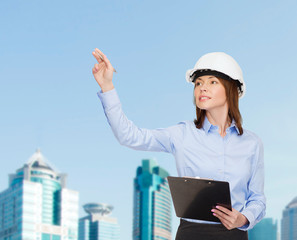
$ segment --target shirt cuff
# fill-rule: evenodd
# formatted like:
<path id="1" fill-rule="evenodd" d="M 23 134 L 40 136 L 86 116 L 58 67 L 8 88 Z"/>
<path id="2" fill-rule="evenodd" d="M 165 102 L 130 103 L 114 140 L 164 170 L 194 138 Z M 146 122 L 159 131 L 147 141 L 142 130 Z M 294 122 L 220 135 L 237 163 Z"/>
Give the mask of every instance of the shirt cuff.
<path id="1" fill-rule="evenodd" d="M 241 227 L 237 228 L 240 230 L 246 231 L 251 229 L 252 227 L 253 229 L 254 218 L 253 214 L 245 209 L 240 213 L 242 214 L 246 217 L 249 222 L 249 223 L 246 224 Z"/>
<path id="2" fill-rule="evenodd" d="M 98 93 L 97 91 L 97 95 L 101 101 L 102 105 L 104 109 L 105 110 L 109 110 L 113 108 L 113 107 L 118 105 L 119 103 L 120 105 L 120 100 L 118 96 L 117 92 L 114 87 L 114 89 L 110 90 L 106 92 L 102 92 L 102 90 L 101 89 Z"/>

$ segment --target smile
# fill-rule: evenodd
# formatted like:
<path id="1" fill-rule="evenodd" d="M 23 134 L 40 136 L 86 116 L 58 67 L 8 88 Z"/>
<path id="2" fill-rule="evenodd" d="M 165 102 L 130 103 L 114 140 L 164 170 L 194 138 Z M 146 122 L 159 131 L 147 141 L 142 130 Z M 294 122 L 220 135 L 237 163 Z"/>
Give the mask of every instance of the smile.
<path id="1" fill-rule="evenodd" d="M 201 96 L 200 98 L 199 96 L 199 101 L 205 101 L 210 99 L 210 97 L 205 96 Z"/>

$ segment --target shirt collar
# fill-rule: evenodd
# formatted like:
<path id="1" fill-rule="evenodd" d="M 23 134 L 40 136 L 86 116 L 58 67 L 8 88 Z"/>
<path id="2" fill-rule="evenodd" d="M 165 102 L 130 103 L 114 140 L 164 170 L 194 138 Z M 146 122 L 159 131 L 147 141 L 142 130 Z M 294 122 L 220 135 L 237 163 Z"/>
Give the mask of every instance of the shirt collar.
<path id="1" fill-rule="evenodd" d="M 209 133 L 210 129 L 213 128 L 217 128 L 217 126 L 212 125 L 209 121 L 206 115 L 205 118 L 203 125 L 203 130 L 207 133 Z M 228 129 L 230 129 L 232 131 L 234 129 L 236 130 L 238 134 L 240 133 L 239 130 L 236 125 L 234 119 L 233 119 L 231 124 Z"/>
<path id="2" fill-rule="evenodd" d="M 231 129 L 229 130 L 235 129 L 239 135 L 240 133 L 240 132 L 238 128 L 235 123 L 234 119 L 233 119 L 231 124 L 229 128 Z"/>
<path id="3" fill-rule="evenodd" d="M 206 134 L 207 133 L 209 132 L 211 127 L 213 126 L 209 121 L 207 117 L 206 115 L 203 123 L 203 128 Z"/>

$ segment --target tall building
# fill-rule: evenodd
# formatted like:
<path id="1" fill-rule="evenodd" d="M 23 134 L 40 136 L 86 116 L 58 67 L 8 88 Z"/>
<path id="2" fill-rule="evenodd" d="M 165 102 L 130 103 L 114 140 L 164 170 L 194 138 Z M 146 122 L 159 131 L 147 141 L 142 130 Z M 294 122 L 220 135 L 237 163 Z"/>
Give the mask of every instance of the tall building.
<path id="1" fill-rule="evenodd" d="M 78 192 L 70 190 L 65 187 L 66 181 L 66 174 L 59 174 L 47 163 L 39 150 L 37 150 L 23 167 L 17 170 L 15 174 L 9 174 L 9 185 L 7 189 L 0 193 L 0 240 L 76 240 L 78 229 Z"/>
<path id="2" fill-rule="evenodd" d="M 89 215 L 80 219 L 79 222 L 79 240 L 119 240 L 120 238 L 119 233 L 120 235 L 120 229 L 116 219 L 109 216 L 113 208 L 112 206 L 104 204 L 96 203 L 91 203 L 84 205 L 84 209 Z"/>
<path id="3" fill-rule="evenodd" d="M 284 240 L 297 240 L 297 197 L 295 197 L 286 207 L 283 211 L 281 225 L 281 239 Z"/>
<path id="4" fill-rule="evenodd" d="M 273 222 L 273 219 L 271 218 L 264 218 L 257 224 L 256 224 L 254 228 L 248 231 L 249 239 L 250 240 L 277 240 L 277 221 Z"/>
<path id="5" fill-rule="evenodd" d="M 140 240 L 171 239 L 171 197 L 166 177 L 169 175 L 167 171 L 158 166 L 154 160 L 142 160 L 142 166 L 137 168 L 137 172 L 134 181 L 134 203 L 133 226 L 133 240 Z"/>

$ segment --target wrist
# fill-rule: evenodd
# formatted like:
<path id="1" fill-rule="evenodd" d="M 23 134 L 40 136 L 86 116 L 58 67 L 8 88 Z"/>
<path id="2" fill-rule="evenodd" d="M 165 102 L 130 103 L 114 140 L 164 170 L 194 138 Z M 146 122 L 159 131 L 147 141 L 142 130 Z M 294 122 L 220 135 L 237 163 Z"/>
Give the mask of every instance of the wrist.
<path id="1" fill-rule="evenodd" d="M 112 83 L 108 85 L 101 86 L 102 92 L 106 92 L 111 90 L 115 88 L 114 87 L 113 83 Z"/>
<path id="2" fill-rule="evenodd" d="M 240 227 L 241 227 L 248 224 L 249 222 L 247 218 L 242 214 L 241 213 L 242 217 L 242 222 L 240 223 L 242 223 Z"/>

